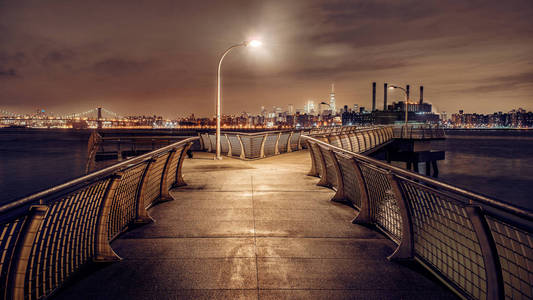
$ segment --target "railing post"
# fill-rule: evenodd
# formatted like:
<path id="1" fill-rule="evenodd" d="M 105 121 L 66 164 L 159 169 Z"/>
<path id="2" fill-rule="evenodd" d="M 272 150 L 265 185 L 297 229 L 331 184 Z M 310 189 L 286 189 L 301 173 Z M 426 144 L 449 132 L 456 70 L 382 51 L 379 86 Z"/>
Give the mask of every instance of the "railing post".
<path id="1" fill-rule="evenodd" d="M 274 155 L 279 155 L 280 153 L 278 145 L 281 135 L 281 131 L 279 134 L 278 132 L 278 136 L 276 140 L 275 147 Z"/>
<path id="2" fill-rule="evenodd" d="M 230 157 L 232 156 L 232 148 L 229 138 L 227 134 L 225 134 L 223 135 L 227 138 L 226 139 L 228 146 L 228 151 L 227 156 Z"/>
<path id="3" fill-rule="evenodd" d="M 154 161 L 154 159 L 152 158 L 148 160 L 147 165 L 140 180 L 139 187 L 136 197 L 136 205 L 137 203 L 136 212 L 136 218 L 134 221 L 135 224 L 146 224 L 151 223 L 154 221 L 148 213 L 146 209 L 146 205 L 144 203 L 144 198 L 143 194 L 146 187 L 146 182 L 147 176 Z"/>
<path id="4" fill-rule="evenodd" d="M 209 133 L 205 133 L 205 134 L 207 138 L 208 145 L 207 150 L 207 152 L 212 152 L 213 150 L 211 143 L 211 140 L 209 136 Z"/>
<path id="5" fill-rule="evenodd" d="M 316 164 L 316 155 L 314 150 L 311 145 L 312 142 L 308 140 L 306 140 L 311 158 L 311 169 L 307 175 L 310 176 L 318 177 L 319 175 Z"/>
<path id="6" fill-rule="evenodd" d="M 45 205 L 34 205 L 29 208 L 29 212 L 20 234 L 21 238 L 16 246 L 13 257 L 14 263 L 13 268 L 14 272 L 11 283 L 13 300 L 22 300 L 27 298 L 31 298 L 30 295 L 25 295 L 26 273 L 28 270 L 28 264 L 30 259 L 31 253 L 37 234 L 48 211 L 49 207 Z"/>
<path id="7" fill-rule="evenodd" d="M 337 190 L 331 201 L 340 202 L 345 202 L 344 187 L 344 181 L 340 168 L 338 161 L 336 157 L 336 156 L 332 150 L 328 150 L 328 154 L 331 157 L 336 175 L 337 179 Z"/>
<path id="8" fill-rule="evenodd" d="M 168 174 L 171 167 L 170 165 L 173 160 L 175 155 L 179 155 L 175 149 L 169 151 L 169 156 L 168 154 L 167 160 L 164 167 L 162 171 L 162 174 L 160 186 L 160 200 L 158 201 L 170 201 L 174 199 L 170 196 L 169 191 L 166 187 L 168 186 Z"/>
<path id="9" fill-rule="evenodd" d="M 241 159 L 245 159 L 246 157 L 245 149 L 240 135 L 236 134 L 238 135 L 236 135 L 239 141 L 241 149 L 241 153 L 239 158 Z M 251 145 L 251 140 L 250 143 Z"/>
<path id="10" fill-rule="evenodd" d="M 175 187 L 185 186 L 187 185 L 183 179 L 182 172 L 182 167 L 187 151 L 191 148 L 192 144 L 192 142 L 184 146 L 179 159 L 176 172 L 176 180 L 174 185 L 172 186 Z M 229 144 L 229 139 L 228 142 Z"/>
<path id="11" fill-rule="evenodd" d="M 328 188 L 332 186 L 329 183 L 328 185 L 327 174 L 327 167 L 324 156 L 320 148 L 320 145 L 316 144 L 315 143 L 316 148 L 315 149 L 319 156 L 318 160 L 321 165 L 322 173 L 319 182 L 316 184 L 319 186 L 328 187 Z"/>
<path id="12" fill-rule="evenodd" d="M 397 204 L 399 208 L 399 212 L 401 219 L 401 234 L 402 232 L 401 240 L 396 250 L 387 258 L 390 260 L 408 260 L 413 258 L 414 250 L 414 239 L 412 222 L 410 208 L 407 198 L 408 197 L 404 197 L 401 191 L 396 177 L 392 173 L 388 172 L 387 177 L 393 193 L 397 201 Z"/>
<path id="13" fill-rule="evenodd" d="M 481 208 L 477 206 L 467 205 L 465 209 L 470 220 L 474 231 L 476 234 L 482 254 L 486 276 L 487 292 L 487 299 L 504 299 L 504 288 L 500 262 L 495 242 L 493 239 L 491 232 Z"/>
<path id="14" fill-rule="evenodd" d="M 287 153 L 292 152 L 291 145 L 291 140 L 293 133 L 292 131 L 291 131 L 287 140 Z"/>
<path id="15" fill-rule="evenodd" d="M 358 214 L 352 221 L 353 224 L 371 224 L 372 220 L 371 221 L 370 204 L 366 183 L 363 176 L 362 172 L 355 158 L 352 158 L 351 163 L 352 161 L 352 167 L 355 171 L 356 178 L 360 192 L 361 198 L 361 206 Z"/>
<path id="16" fill-rule="evenodd" d="M 266 140 L 267 139 L 268 133 L 266 133 L 263 137 L 261 144 L 260 153 L 260 158 L 264 158 L 265 157 L 264 148 Z"/>
<path id="17" fill-rule="evenodd" d="M 122 178 L 122 173 L 120 172 L 113 175 L 110 182 L 101 205 L 101 207 L 98 218 L 96 239 L 96 245 L 94 261 L 97 262 L 109 262 L 122 260 L 115 252 L 114 252 L 109 243 L 108 234 L 111 209 L 116 189 L 119 185 Z"/>
<path id="18" fill-rule="evenodd" d="M 205 145 L 204 145 L 202 137 L 200 132 L 198 132 L 198 134 L 200 145 L 201 150 L 205 150 Z"/>
<path id="19" fill-rule="evenodd" d="M 347 132 L 346 134 L 345 132 L 346 139 L 347 139 L 350 146 L 350 149 L 347 150 L 354 152 L 353 149 L 354 151 L 354 148 L 351 140 L 349 134 L 349 132 Z"/>

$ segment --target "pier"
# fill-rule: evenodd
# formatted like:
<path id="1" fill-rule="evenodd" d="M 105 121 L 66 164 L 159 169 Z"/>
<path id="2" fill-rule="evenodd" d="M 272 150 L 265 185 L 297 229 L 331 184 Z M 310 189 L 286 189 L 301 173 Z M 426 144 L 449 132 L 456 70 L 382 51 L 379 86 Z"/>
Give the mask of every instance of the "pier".
<path id="1" fill-rule="evenodd" d="M 356 213 L 353 208 L 330 201 L 334 194 L 332 190 L 317 186 L 317 179 L 307 176 L 311 162 L 308 151 L 300 151 L 260 160 L 248 161 L 229 159 L 213 162 L 213 154 L 195 152 L 194 159 L 185 160 L 183 172 L 187 186 L 172 190 L 171 195 L 174 200 L 154 206 L 148 211 L 156 222 L 127 232 L 110 245 L 123 260 L 103 268 L 82 279 L 58 294 L 58 299 L 115 299 L 119 298 L 138 299 L 275 299 L 306 299 L 397 298 L 455 298 L 442 284 L 425 276 L 421 269 L 390 262 L 385 258 L 395 250 L 395 245 L 383 235 L 367 227 L 350 224 Z"/>
<path id="2" fill-rule="evenodd" d="M 0 207 L 1 237 L 0 285 L 4 299 L 38 299 L 52 296 L 61 299 L 163 298 L 222 299 L 301 299 L 406 298 L 527 299 L 533 297 L 533 233 L 533 213 L 519 208 L 374 159 L 370 156 L 395 140 L 392 127 L 381 126 L 369 128 L 344 128 L 339 131 L 317 132 L 287 131 L 250 134 L 237 133 L 225 134 L 222 140 L 222 151 L 227 157 L 220 161 L 213 160 L 211 133 L 192 137 L 125 161 Z M 185 155 L 195 142 L 205 151 L 195 152 L 192 159 Z"/>

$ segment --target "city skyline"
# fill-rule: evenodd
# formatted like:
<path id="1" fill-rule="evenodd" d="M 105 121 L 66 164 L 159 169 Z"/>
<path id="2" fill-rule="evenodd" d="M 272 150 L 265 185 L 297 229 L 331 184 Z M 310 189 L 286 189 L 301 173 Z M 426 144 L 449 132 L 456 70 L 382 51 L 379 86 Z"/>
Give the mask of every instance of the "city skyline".
<path id="1" fill-rule="evenodd" d="M 371 82 L 378 82 L 377 109 L 383 101 L 382 84 L 411 85 L 416 98 L 419 84 L 425 86 L 425 97 L 438 111 L 491 113 L 495 111 L 509 111 L 515 108 L 533 109 L 533 33 L 533 4 L 529 1 L 515 0 L 503 3 L 496 1 L 468 1 L 441 3 L 422 1 L 309 1 L 274 2 L 242 1 L 189 3 L 180 1 L 122 3 L 46 2 L 23 1 L 0 4 L 0 108 L 19 113 L 27 113 L 39 108 L 60 112 L 81 111 L 99 106 L 128 115 L 155 114 L 170 118 L 191 113 L 206 116 L 214 115 L 216 62 L 221 52 L 230 45 L 255 36 L 265 42 L 261 49 L 238 49 L 228 57 L 223 68 L 223 114 L 232 114 L 248 111 L 256 112 L 261 105 L 268 107 L 293 105 L 299 109 L 310 99 L 329 102 L 330 83 L 335 83 L 336 107 L 357 105 L 371 108 Z M 401 99 L 400 92 L 390 92 L 388 103 Z"/>

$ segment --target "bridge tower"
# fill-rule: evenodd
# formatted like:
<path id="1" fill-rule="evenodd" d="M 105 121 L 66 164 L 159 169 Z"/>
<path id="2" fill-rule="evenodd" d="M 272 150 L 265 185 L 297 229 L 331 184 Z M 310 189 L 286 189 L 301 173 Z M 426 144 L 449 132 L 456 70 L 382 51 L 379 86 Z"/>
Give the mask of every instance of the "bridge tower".
<path id="1" fill-rule="evenodd" d="M 97 128 L 100 129 L 102 128 L 102 109 L 103 108 L 99 107 L 97 109 Z"/>

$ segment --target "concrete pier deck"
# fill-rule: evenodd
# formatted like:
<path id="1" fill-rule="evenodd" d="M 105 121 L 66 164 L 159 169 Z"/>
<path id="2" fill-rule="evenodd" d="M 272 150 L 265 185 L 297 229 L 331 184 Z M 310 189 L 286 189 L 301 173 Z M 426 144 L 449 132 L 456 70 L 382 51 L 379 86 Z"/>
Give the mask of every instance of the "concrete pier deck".
<path id="1" fill-rule="evenodd" d="M 380 233 L 369 228 L 351 224 L 355 211 L 350 207 L 329 201 L 334 192 L 329 189 L 316 186 L 317 178 L 306 176 L 311 164 L 308 151 L 300 151 L 249 162 L 225 157 L 222 161 L 213 161 L 210 153 L 195 153 L 195 158 L 184 161 L 183 174 L 188 185 L 171 191 L 175 200 L 157 205 L 148 211 L 156 222 L 129 231 L 113 242 L 112 247 L 123 260 L 95 270 L 77 280 L 55 295 L 57 299 L 375 299 L 421 299 L 454 298 L 452 293 L 413 264 L 403 264 L 388 261 L 386 257 L 393 252 L 395 245 Z"/>

